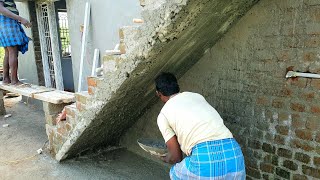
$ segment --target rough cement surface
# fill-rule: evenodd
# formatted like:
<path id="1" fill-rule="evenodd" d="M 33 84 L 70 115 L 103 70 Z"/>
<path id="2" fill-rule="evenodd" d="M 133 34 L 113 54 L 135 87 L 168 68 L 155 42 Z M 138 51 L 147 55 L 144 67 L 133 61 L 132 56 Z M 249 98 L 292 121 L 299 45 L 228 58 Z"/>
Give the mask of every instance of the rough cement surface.
<path id="1" fill-rule="evenodd" d="M 105 73 L 105 77 L 102 85 L 97 88 L 93 97 L 87 105 L 87 111 L 78 115 L 81 120 L 62 147 L 56 157 L 59 160 L 76 155 L 76 154 L 89 148 L 93 148 L 118 143 L 121 135 L 130 127 L 145 110 L 145 108 L 154 103 L 155 95 L 153 80 L 160 71 L 170 71 L 175 72 L 179 77 L 183 74 L 202 57 L 204 52 L 215 44 L 239 18 L 249 10 L 258 0 L 231 0 L 227 1 L 223 0 L 214 1 L 186 0 L 168 0 L 161 3 L 163 4 L 156 3 L 155 7 L 146 6 L 142 13 L 143 18 L 146 23 L 141 26 L 135 37 L 131 40 L 136 45 L 127 47 L 127 54 L 121 56 L 122 60 L 114 71 Z"/>
<path id="2" fill-rule="evenodd" d="M 208 102 L 221 114 L 226 124 L 242 147 L 245 157 L 248 179 L 320 179 L 320 154 L 319 150 L 320 144 L 320 108 L 319 104 L 320 80 L 303 78 L 285 79 L 287 69 L 304 72 L 320 73 L 320 1 L 315 0 L 262 0 L 256 5 L 208 51 L 204 55 L 199 62 L 192 67 L 186 74 L 179 79 L 182 91 L 193 91 L 204 95 Z M 156 124 L 156 118 L 163 104 L 157 103 L 149 109 L 122 139 L 122 145 L 127 146 L 133 151 L 141 154 L 138 146 L 130 141 L 131 137 L 156 137 L 161 136 Z"/>
<path id="3" fill-rule="evenodd" d="M 3 163 L 8 161 L 24 159 L 32 156 L 36 154 L 36 150 L 42 147 L 47 138 L 44 127 L 45 122 L 43 113 L 35 110 L 34 108 L 21 103 L 15 104 L 20 100 L 16 98 L 6 102 L 8 112 L 13 116 L 5 120 L 2 115 L 0 118 L 0 140 L 1 144 L 0 149 L 1 154 L 0 159 L 0 180 L 27 179 L 75 179 L 73 180 L 87 179 L 168 179 L 168 168 L 147 160 L 125 150 L 118 150 L 105 152 L 101 151 L 90 156 L 80 157 L 63 163 L 59 163 L 46 153 L 34 157 L 17 163 Z M 2 127 L 3 124 L 9 124 L 9 127 L 5 128 Z"/>

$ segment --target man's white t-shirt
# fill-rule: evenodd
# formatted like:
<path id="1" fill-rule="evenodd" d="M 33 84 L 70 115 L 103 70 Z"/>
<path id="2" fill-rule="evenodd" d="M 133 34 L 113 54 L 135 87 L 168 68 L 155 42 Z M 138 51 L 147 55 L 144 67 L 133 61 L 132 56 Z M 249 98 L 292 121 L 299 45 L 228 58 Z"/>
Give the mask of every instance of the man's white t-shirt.
<path id="1" fill-rule="evenodd" d="M 190 155 L 193 147 L 197 144 L 207 141 L 224 139 L 229 138 L 233 138 L 232 134 L 229 130 L 224 124 L 222 119 L 219 114 L 205 99 L 202 95 L 196 93 L 188 92 L 184 92 L 176 95 L 172 97 L 166 102 L 158 116 L 157 123 L 160 130 L 166 142 L 170 139 L 175 135 L 176 135 L 182 151 L 187 155 Z"/>

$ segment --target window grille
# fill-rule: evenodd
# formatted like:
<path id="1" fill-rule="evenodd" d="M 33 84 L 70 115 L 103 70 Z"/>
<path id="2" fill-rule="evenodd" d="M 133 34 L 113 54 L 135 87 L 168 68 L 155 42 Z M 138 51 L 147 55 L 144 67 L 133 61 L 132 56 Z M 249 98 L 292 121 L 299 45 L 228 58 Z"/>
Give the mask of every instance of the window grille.
<path id="1" fill-rule="evenodd" d="M 67 12 L 63 10 L 58 10 L 59 28 L 60 38 L 61 46 L 62 52 L 61 50 L 62 56 L 63 57 L 71 57 L 71 50 L 70 37 L 69 33 L 68 18 Z"/>
<path id="2" fill-rule="evenodd" d="M 49 25 L 48 8 L 47 4 L 42 4 L 40 10 L 41 8 L 41 19 L 42 19 L 45 41 L 47 49 L 48 62 L 49 66 L 51 82 L 51 87 L 56 88 L 55 72 L 54 65 L 53 57 L 52 52 L 52 48 L 50 32 Z"/>

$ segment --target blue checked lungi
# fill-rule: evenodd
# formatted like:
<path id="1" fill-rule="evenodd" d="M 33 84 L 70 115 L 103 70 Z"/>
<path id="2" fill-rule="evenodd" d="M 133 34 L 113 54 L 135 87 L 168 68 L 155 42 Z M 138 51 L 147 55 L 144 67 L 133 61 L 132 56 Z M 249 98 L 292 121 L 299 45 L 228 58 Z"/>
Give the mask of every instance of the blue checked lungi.
<path id="1" fill-rule="evenodd" d="M 197 144 L 196 146 L 192 148 L 192 152 L 190 156 L 186 157 L 182 162 L 176 164 L 171 168 L 170 173 L 170 178 L 174 180 L 187 179 L 194 179 L 217 180 L 245 180 L 246 176 L 245 169 L 244 157 L 242 153 L 241 149 L 239 145 L 234 138 L 228 138 L 228 139 L 209 141 Z"/>
<path id="2" fill-rule="evenodd" d="M 29 39 L 26 35 L 25 31 L 24 30 L 19 22 L 15 20 L 2 15 L 0 15 L 0 47 L 5 47 L 18 46 L 18 50 L 23 54 L 28 51 L 28 45 Z"/>

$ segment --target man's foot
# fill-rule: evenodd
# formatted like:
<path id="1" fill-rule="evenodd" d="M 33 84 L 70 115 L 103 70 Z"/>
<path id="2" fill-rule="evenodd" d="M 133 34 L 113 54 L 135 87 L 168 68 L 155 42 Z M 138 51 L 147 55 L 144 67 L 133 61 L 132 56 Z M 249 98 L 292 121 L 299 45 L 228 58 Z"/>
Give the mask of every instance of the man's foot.
<path id="1" fill-rule="evenodd" d="M 6 85 L 10 84 L 11 82 L 10 78 L 4 78 L 3 80 L 3 84 Z"/>
<path id="2" fill-rule="evenodd" d="M 11 85 L 18 86 L 23 84 L 25 84 L 18 80 L 16 81 L 11 81 Z"/>

